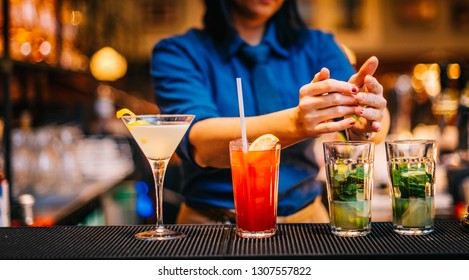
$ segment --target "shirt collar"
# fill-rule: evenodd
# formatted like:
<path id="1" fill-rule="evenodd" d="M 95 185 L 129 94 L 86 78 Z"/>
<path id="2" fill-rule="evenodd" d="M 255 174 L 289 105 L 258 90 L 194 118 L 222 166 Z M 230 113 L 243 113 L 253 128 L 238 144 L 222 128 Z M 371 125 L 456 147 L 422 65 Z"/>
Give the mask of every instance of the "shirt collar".
<path id="1" fill-rule="evenodd" d="M 276 36 L 276 27 L 274 23 L 270 22 L 267 26 L 267 29 L 261 41 L 266 44 L 270 47 L 274 54 L 283 57 L 288 57 L 288 50 L 279 43 Z M 228 58 L 235 55 L 238 51 L 245 43 L 240 37 L 237 33 L 236 33 L 232 40 L 228 42 L 225 46 L 227 50 L 225 58 Z"/>

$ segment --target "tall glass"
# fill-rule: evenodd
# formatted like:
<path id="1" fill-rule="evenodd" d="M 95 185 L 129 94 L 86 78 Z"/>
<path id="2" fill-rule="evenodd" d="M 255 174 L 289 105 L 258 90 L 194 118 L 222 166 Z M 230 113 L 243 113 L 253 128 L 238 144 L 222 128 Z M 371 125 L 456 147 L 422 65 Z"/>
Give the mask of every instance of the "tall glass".
<path id="1" fill-rule="evenodd" d="M 373 180 L 374 143 L 365 141 L 332 141 L 323 143 L 326 166 L 326 175 L 331 231 L 334 235 L 347 237 L 362 236 L 369 234 L 371 231 L 371 203 Z"/>
<path id="2" fill-rule="evenodd" d="M 266 238 L 275 235 L 277 230 L 276 224 L 277 214 L 278 190 L 278 182 L 281 146 L 278 142 L 272 147 L 260 150 L 248 150 L 246 154 L 242 151 L 242 139 L 230 141 L 230 159 L 232 174 L 235 209 L 236 214 L 237 234 L 242 237 L 247 238 Z"/>
<path id="3" fill-rule="evenodd" d="M 434 229 L 434 221 L 435 211 L 434 196 L 435 170 L 437 151 L 437 142 L 434 140 L 396 140 L 396 141 L 385 141 L 389 180 L 391 184 L 390 189 L 390 194 L 392 202 L 393 220 L 393 230 L 399 234 L 408 235 L 423 235 L 431 233 Z"/>
<path id="4" fill-rule="evenodd" d="M 152 230 L 135 234 L 137 239 L 148 240 L 165 240 L 176 239 L 184 237 L 183 233 L 170 230 L 165 228 L 163 224 L 163 185 L 165 174 L 169 161 L 195 116 L 193 115 L 143 115 L 127 116 L 120 117 L 146 157 L 152 169 L 155 186 L 156 202 L 156 227 Z"/>

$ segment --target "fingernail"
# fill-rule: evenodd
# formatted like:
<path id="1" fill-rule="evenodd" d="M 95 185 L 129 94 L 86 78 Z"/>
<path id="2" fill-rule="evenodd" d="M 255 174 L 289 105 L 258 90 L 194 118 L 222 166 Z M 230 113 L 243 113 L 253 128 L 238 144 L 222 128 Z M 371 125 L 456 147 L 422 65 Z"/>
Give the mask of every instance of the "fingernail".
<path id="1" fill-rule="evenodd" d="M 349 125 L 355 125 L 356 122 L 355 119 L 353 119 L 353 118 L 349 120 Z"/>
<path id="2" fill-rule="evenodd" d="M 362 94 L 358 94 L 354 95 L 355 100 L 357 103 L 361 103 L 363 101 L 364 97 Z"/>
<path id="3" fill-rule="evenodd" d="M 379 132 L 381 130 L 381 126 L 380 122 L 376 122 L 376 121 L 372 124 L 374 127 L 376 132 Z"/>
<path id="4" fill-rule="evenodd" d="M 358 88 L 355 86 L 353 86 L 351 90 L 353 93 L 357 93 L 358 92 Z"/>
<path id="5" fill-rule="evenodd" d="M 357 113 L 358 115 L 362 115 L 364 112 L 364 108 L 362 107 L 357 107 Z"/>

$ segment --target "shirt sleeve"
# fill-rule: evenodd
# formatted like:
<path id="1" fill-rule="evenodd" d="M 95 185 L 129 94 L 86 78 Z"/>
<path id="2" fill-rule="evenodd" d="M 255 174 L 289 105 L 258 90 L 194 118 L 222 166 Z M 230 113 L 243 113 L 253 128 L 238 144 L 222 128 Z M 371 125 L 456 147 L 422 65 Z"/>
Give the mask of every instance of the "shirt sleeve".
<path id="1" fill-rule="evenodd" d="M 190 145 L 188 137 L 192 125 L 198 121 L 205 119 L 220 116 L 219 112 L 215 105 L 209 84 L 205 78 L 203 61 L 197 58 L 204 55 L 200 51 L 203 47 L 197 47 L 197 42 L 193 42 L 190 48 L 181 39 L 169 38 L 158 42 L 153 49 L 151 60 L 150 74 L 151 74 L 156 103 L 160 110 L 164 114 L 194 114 L 195 118 L 181 142 L 177 150 L 178 155 L 187 159 L 193 160 L 190 153 Z"/>

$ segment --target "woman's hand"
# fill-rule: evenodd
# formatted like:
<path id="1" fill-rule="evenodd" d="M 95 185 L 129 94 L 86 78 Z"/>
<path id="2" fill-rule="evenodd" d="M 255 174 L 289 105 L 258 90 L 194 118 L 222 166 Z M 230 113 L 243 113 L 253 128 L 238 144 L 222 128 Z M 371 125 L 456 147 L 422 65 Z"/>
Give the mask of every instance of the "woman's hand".
<path id="1" fill-rule="evenodd" d="M 319 73 L 317 73 L 311 83 L 304 85 L 299 92 L 300 96 L 297 119 L 297 127 L 303 133 L 305 138 L 312 137 L 318 137 L 322 134 L 344 130 L 350 128 L 355 125 L 356 121 L 354 118 L 345 118 L 347 116 L 355 115 L 357 102 L 354 96 L 359 90 L 357 86 L 352 83 L 330 79 L 330 73 L 327 68 L 323 68 Z M 339 118 L 344 118 L 340 121 L 333 121 Z"/>
<path id="2" fill-rule="evenodd" d="M 387 108 L 387 102 L 383 95 L 383 88 L 376 78 L 372 76 L 375 72 L 379 63 L 377 58 L 373 56 L 368 59 L 362 66 L 359 71 L 350 78 L 349 82 L 355 85 L 359 88 L 359 92 L 354 96 L 357 106 L 354 114 L 359 117 L 357 122 L 350 130 L 350 136 L 354 135 L 366 138 L 371 138 L 370 133 L 379 132 L 383 126 L 381 123 L 388 113 Z M 384 126 L 388 126 L 388 120 L 386 118 Z"/>

